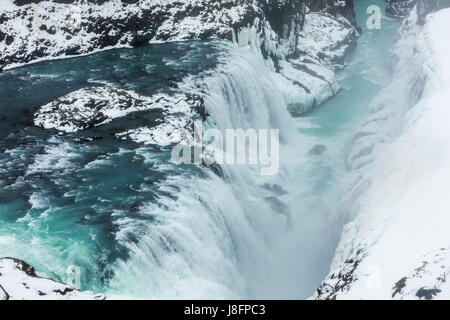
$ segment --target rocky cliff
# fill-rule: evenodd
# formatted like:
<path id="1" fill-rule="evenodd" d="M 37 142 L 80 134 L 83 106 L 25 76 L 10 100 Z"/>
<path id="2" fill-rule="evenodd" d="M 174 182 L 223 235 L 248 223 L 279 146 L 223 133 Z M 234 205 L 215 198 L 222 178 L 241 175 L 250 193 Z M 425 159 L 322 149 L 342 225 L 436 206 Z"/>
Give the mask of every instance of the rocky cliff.
<path id="1" fill-rule="evenodd" d="M 329 0 L 320 6 L 311 1 L 295 0 L 279 0 L 267 1 L 247 0 L 195 1 L 165 0 L 156 2 L 145 0 L 59 0 L 50 1 L 29 0 L 7 0 L 0 10 L 0 68 L 7 68 L 44 59 L 86 54 L 99 50 L 121 47 L 135 46 L 149 42 L 160 42 L 193 39 L 219 38 L 231 40 L 235 38 L 239 30 L 253 24 L 267 41 L 271 40 L 288 47 L 284 52 L 294 53 L 296 49 L 296 37 L 300 34 L 304 24 L 307 5 L 320 12 L 330 14 L 335 17 L 341 16 L 346 17 L 353 23 L 353 1 L 341 1 L 334 6 Z M 265 54 L 274 54 L 265 50 Z M 272 46 L 266 45 L 262 48 L 267 48 Z"/>

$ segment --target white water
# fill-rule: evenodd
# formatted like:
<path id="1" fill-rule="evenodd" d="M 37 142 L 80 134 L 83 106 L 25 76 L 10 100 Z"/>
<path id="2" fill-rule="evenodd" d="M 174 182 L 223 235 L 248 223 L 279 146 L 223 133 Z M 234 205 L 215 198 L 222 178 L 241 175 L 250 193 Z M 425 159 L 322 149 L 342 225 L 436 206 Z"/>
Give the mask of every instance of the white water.
<path id="1" fill-rule="evenodd" d="M 294 122 L 288 113 L 282 97 L 272 84 L 262 61 L 247 49 L 225 48 L 230 51 L 218 72 L 204 79 L 205 87 L 199 89 L 207 92 L 206 105 L 216 128 L 223 130 L 230 128 L 255 129 L 281 128 L 280 135 L 283 142 L 280 174 L 270 178 L 260 176 L 259 170 L 243 165 L 233 165 L 223 166 L 225 179 L 220 178 L 211 173 L 207 179 L 177 175 L 167 181 L 159 188 L 176 195 L 177 199 L 162 196 L 157 203 L 150 203 L 141 211 L 147 211 L 154 216 L 157 222 L 140 225 L 124 216 L 120 221 L 119 241 L 134 253 L 129 259 L 117 263 L 114 279 L 110 283 L 111 290 L 110 295 L 143 298 L 224 298 L 269 297 L 268 291 L 261 291 L 261 284 L 277 278 L 278 270 L 276 266 L 281 258 L 274 250 L 292 229 L 286 218 L 270 206 L 263 198 L 273 194 L 260 186 L 266 182 L 283 184 L 281 180 L 288 175 L 289 165 L 285 159 L 291 159 L 286 152 L 302 139 L 295 129 Z M 138 238 L 138 243 L 130 243 L 128 232 Z"/>
<path id="2" fill-rule="evenodd" d="M 274 85 L 262 59 L 248 48 L 223 47 L 226 57 L 220 67 L 204 79 L 204 87 L 197 88 L 186 78 L 186 89 L 205 91 L 207 109 L 215 123 L 209 123 L 222 130 L 229 128 L 280 128 L 282 143 L 279 175 L 261 178 L 257 167 L 243 166 L 223 166 L 225 180 L 202 168 L 181 168 L 169 163 L 168 159 L 143 148 L 137 152 L 158 172 L 168 172 L 170 176 L 158 185 L 158 198 L 139 208 L 140 219 L 135 218 L 132 212 L 115 210 L 113 222 L 119 231 L 116 235 L 117 246 L 124 246 L 131 255 L 113 263 L 114 276 L 108 285 L 106 294 L 112 297 L 157 298 L 307 298 L 327 273 L 340 230 L 340 223 L 336 223 L 333 208 L 341 193 L 340 181 L 345 174 L 345 149 L 371 95 L 380 88 L 375 84 L 383 81 L 383 68 L 369 64 L 380 60 L 380 52 L 389 47 L 389 42 L 380 47 L 370 41 L 377 38 L 374 33 L 366 33 L 361 40 L 361 46 L 348 69 L 340 75 L 344 89 L 339 95 L 303 118 L 294 121 L 287 112 L 283 98 Z M 278 198 L 287 204 L 292 217 L 288 220 L 279 208 L 274 208 L 264 199 L 274 194 L 260 186 L 267 182 L 281 185 L 289 194 Z M 308 151 L 317 143 L 325 145 L 326 151 L 322 156 L 308 156 Z M 55 265 L 60 264 L 62 255 L 55 251 L 49 259 Z M 89 260 L 93 249 L 78 254 Z M 49 251 L 50 245 L 46 245 L 44 250 Z M 56 273 L 63 275 L 63 269 Z"/>

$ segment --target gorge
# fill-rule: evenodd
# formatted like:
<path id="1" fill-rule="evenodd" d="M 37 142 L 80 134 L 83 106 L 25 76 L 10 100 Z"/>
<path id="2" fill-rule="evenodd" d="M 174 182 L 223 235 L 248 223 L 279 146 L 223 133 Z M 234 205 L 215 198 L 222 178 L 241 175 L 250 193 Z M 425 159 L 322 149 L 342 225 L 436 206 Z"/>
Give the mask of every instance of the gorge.
<path id="1" fill-rule="evenodd" d="M 385 255 L 393 261 L 407 232 L 396 238 L 383 238 L 384 233 L 402 233 L 394 214 L 392 221 L 370 196 L 382 193 L 393 169 L 379 159 L 399 141 L 418 120 L 403 128 L 410 110 L 430 110 L 421 99 L 446 89 L 435 87 L 436 78 L 447 80 L 447 74 L 430 72 L 448 66 L 445 58 L 448 47 L 438 45 L 434 35 L 447 23 L 448 11 L 446 1 L 376 1 L 389 15 L 382 17 L 380 30 L 366 28 L 370 0 L 352 1 L 253 0 L 193 1 L 104 0 L 76 1 L 7 0 L 0 12 L 0 105 L 2 129 L 0 133 L 0 257 L 15 257 L 0 260 L 0 298 L 76 298 L 263 299 L 418 298 L 446 266 L 445 228 L 435 231 L 443 216 L 437 214 L 428 225 L 437 239 L 404 251 L 405 264 L 386 263 Z M 171 162 L 170 149 L 183 139 L 178 130 L 193 130 L 193 121 L 202 121 L 205 129 L 280 129 L 280 170 L 275 176 L 261 176 L 256 165 L 185 165 Z M 427 276 L 412 273 L 422 255 L 433 255 L 437 249 L 442 256 L 440 262 L 424 264 Z M 422 223 L 420 211 L 410 217 L 413 229 Z M 403 190 L 402 177 L 415 176 L 398 169 L 400 177 L 394 185 Z M 373 273 L 380 278 L 371 290 L 365 282 L 373 283 Z M 445 284 L 437 296 L 445 297 Z M 67 287 L 48 278 L 72 284 Z M 410 207 L 401 207 L 400 212 L 410 212 Z"/>

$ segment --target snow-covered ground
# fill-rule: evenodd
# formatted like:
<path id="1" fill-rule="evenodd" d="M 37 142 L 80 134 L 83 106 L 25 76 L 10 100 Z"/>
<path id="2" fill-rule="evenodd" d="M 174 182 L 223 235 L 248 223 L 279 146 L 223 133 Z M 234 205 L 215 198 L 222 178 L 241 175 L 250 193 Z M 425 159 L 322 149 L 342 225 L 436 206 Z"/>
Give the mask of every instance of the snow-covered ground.
<path id="1" fill-rule="evenodd" d="M 450 128 L 448 124 L 450 117 L 450 44 L 442 34 L 450 28 L 450 9 L 444 9 L 428 16 L 425 26 L 416 25 L 418 15 L 414 12 L 404 22 L 400 32 L 401 36 L 393 51 L 395 56 L 394 79 L 373 102 L 372 112 L 362 124 L 354 139 L 354 144 L 348 161 L 356 182 L 342 206 L 351 208 L 351 221 L 345 227 L 328 277 L 322 284 L 314 298 L 329 299 L 450 299 L 450 287 L 448 280 L 450 272 L 450 199 L 448 195 L 450 176 Z"/>
<path id="2" fill-rule="evenodd" d="M 299 115 L 321 104 L 336 94 L 340 89 L 334 70 L 344 67 L 346 59 L 355 46 L 358 34 L 354 27 L 344 18 L 340 20 L 324 13 L 309 12 L 305 17 L 304 27 L 298 38 L 297 48 L 302 54 L 279 62 L 280 72 L 272 75 L 278 88 L 283 94 L 288 107 L 292 114 Z"/>
<path id="3" fill-rule="evenodd" d="M 50 279 L 38 276 L 33 267 L 20 260 L 9 258 L 2 258 L 0 261 L 0 300 L 44 300 L 48 299 L 52 300 L 56 299 L 61 300 L 104 300 L 106 297 L 100 294 L 96 295 L 91 292 L 81 292 L 70 286 Z"/>
<path id="4" fill-rule="evenodd" d="M 137 142 L 161 146 L 165 146 L 178 142 L 183 138 L 179 135 L 186 129 L 192 127 L 194 120 L 201 118 L 203 107 L 202 100 L 198 95 L 179 93 L 171 94 L 159 93 L 149 97 L 143 96 L 131 91 L 122 90 L 107 86 L 101 87 L 85 88 L 72 92 L 41 107 L 36 113 L 34 119 L 34 125 L 49 129 L 55 129 L 61 132 L 70 133 L 108 123 L 114 119 L 124 117 L 131 113 L 146 111 L 154 113 L 155 120 L 144 127 L 129 130 L 115 134 L 122 139 L 129 138 Z"/>
<path id="5" fill-rule="evenodd" d="M 218 38 L 236 41 L 242 46 L 249 45 L 267 59 L 269 68 L 275 71 L 273 77 L 278 89 L 282 91 L 290 110 L 294 115 L 298 115 L 325 101 L 336 93 L 339 89 L 333 70 L 344 66 L 346 57 L 356 44 L 357 32 L 355 26 L 342 16 L 335 17 L 325 12 L 293 12 L 283 13 L 283 19 L 292 19 L 284 25 L 283 34 L 277 34 L 269 22 L 277 12 L 264 12 L 264 1 L 250 0 L 222 0 L 217 2 L 184 0 L 185 1 L 165 0 L 157 1 L 141 0 L 133 4 L 126 4 L 119 0 L 112 0 L 99 4 L 82 1 L 76 4 L 58 4 L 48 1 L 22 6 L 15 5 L 12 0 L 4 0 L 0 9 L 0 69 L 8 69 L 39 61 L 84 55 L 104 50 L 128 47 L 147 42 L 154 43 L 192 39 Z M 289 6 L 290 0 L 279 1 Z"/>
<path id="6" fill-rule="evenodd" d="M 87 1 L 71 4 L 60 4 L 48 1 L 21 6 L 14 5 L 13 0 L 2 0 L 0 11 L 0 69 L 7 69 L 23 65 L 27 63 L 86 54 L 108 49 L 129 47 L 150 41 L 154 43 L 192 39 L 223 38 L 231 40 L 234 28 L 252 21 L 256 17 L 261 17 L 262 13 L 254 0 L 225 0 L 218 2 L 185 0 L 181 1 L 175 0 L 140 0 L 135 3 L 125 3 L 120 0 L 111 0 L 98 4 Z"/>

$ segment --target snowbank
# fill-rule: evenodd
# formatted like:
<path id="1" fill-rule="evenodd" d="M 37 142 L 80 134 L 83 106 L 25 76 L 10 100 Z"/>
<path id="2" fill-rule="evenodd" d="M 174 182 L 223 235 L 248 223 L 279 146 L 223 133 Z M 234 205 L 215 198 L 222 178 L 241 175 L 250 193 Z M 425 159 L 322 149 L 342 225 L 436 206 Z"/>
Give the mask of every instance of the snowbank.
<path id="1" fill-rule="evenodd" d="M 181 138 L 179 133 L 188 128 L 192 127 L 194 120 L 202 118 L 204 111 L 202 98 L 194 94 L 182 93 L 159 93 L 149 97 L 140 95 L 132 91 L 122 90 L 108 86 L 85 88 L 70 93 L 43 106 L 34 115 L 34 125 L 49 129 L 54 129 L 66 133 L 71 133 L 90 128 L 107 124 L 118 118 L 121 118 L 133 113 L 152 113 L 154 119 L 144 127 L 129 130 L 117 133 L 116 136 L 122 139 L 130 139 L 140 143 L 164 146 L 179 142 Z"/>
<path id="2" fill-rule="evenodd" d="M 445 30 L 450 30 L 450 9 L 445 9 L 429 16 L 424 27 L 417 25 L 417 14 L 413 13 L 404 23 L 401 30 L 401 37 L 394 49 L 396 60 L 393 81 L 373 103 L 372 112 L 362 124 L 359 132 L 355 135 L 354 144 L 349 159 L 349 167 L 353 169 L 356 183 L 343 206 L 350 204 L 353 220 L 345 226 L 329 275 L 313 298 L 327 299 L 450 299 L 450 287 L 448 279 L 450 271 L 450 198 L 447 193 L 450 188 L 450 128 L 448 124 L 450 116 L 450 42 L 441 34 Z"/>
<path id="3" fill-rule="evenodd" d="M 139 0 L 134 3 L 128 3 L 117 0 L 95 3 L 84 0 L 72 4 L 47 1 L 20 6 L 16 6 L 11 0 L 2 0 L 0 11 L 0 70 L 12 68 L 32 62 L 87 54 L 102 50 L 129 47 L 148 42 L 162 42 L 192 39 L 220 38 L 231 40 L 234 29 L 251 22 L 257 17 L 262 18 L 263 14 L 253 0 L 223 0 L 219 2 L 212 2 L 208 0 L 163 0 L 157 1 Z"/>

